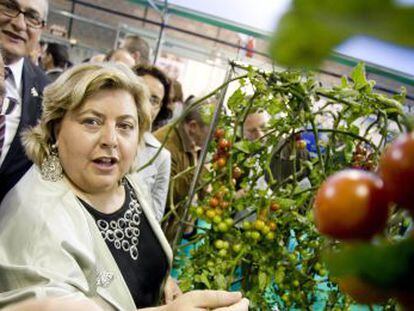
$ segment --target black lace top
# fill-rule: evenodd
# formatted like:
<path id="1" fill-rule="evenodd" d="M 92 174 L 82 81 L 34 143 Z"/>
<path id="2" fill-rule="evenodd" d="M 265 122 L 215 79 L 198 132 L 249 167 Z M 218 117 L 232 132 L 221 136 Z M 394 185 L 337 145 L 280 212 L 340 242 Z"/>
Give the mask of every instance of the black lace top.
<path id="1" fill-rule="evenodd" d="M 135 193 L 130 185 L 126 183 L 125 188 L 126 194 L 126 198 L 122 208 L 111 214 L 105 214 L 98 211 L 85 202 L 81 200 L 82 203 L 94 218 L 106 243 L 115 259 L 135 302 L 137 308 L 143 308 L 157 305 L 159 301 L 160 288 L 168 268 L 168 261 L 160 243 L 147 220 L 138 201 Z"/>

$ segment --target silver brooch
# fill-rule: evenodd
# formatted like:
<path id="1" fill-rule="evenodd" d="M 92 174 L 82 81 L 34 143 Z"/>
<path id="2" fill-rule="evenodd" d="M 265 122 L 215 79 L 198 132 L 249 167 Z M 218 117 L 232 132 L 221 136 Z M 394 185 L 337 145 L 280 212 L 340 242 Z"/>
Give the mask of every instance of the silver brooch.
<path id="1" fill-rule="evenodd" d="M 34 97 L 38 97 L 39 95 L 39 94 L 34 86 L 33 88 L 32 86 L 31 91 L 31 95 Z"/>
<path id="2" fill-rule="evenodd" d="M 103 272 L 99 272 L 96 279 L 96 286 L 99 287 L 107 288 L 113 280 L 114 278 L 114 274 L 110 272 L 102 271 Z"/>

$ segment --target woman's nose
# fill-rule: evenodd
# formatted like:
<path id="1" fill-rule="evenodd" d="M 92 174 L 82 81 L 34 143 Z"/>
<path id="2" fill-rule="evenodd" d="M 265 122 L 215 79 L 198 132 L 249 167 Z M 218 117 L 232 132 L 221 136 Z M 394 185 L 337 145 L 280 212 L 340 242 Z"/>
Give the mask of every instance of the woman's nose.
<path id="1" fill-rule="evenodd" d="M 116 130 L 115 126 L 107 125 L 102 128 L 101 137 L 101 144 L 104 148 L 105 147 L 113 148 L 117 146 L 117 139 Z"/>

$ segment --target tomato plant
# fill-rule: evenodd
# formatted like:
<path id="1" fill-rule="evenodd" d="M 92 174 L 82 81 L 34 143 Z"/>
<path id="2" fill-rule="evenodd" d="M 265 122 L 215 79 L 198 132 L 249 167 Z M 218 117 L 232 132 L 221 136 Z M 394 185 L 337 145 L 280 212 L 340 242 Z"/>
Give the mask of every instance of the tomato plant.
<path id="1" fill-rule="evenodd" d="M 337 202 L 331 202 L 324 189 L 316 200 L 320 210 L 315 215 L 318 225 L 330 229 L 325 232 L 335 237 L 348 238 L 350 227 L 358 237 L 367 238 L 383 229 L 387 210 L 379 182 L 367 171 L 374 171 L 382 149 L 390 136 L 389 123 L 394 121 L 404 130 L 405 122 L 400 97 L 390 98 L 374 91 L 374 82 L 366 80 L 363 65 L 358 65 L 349 78 L 343 78 L 340 85 L 329 87 L 321 86 L 314 74 L 289 71 L 279 72 L 265 72 L 250 67 L 232 68 L 241 74 L 239 85 L 226 103 L 226 113 L 221 113 L 214 136 L 208 146 L 208 171 L 202 175 L 197 191 L 208 187 L 208 192 L 190 207 L 190 213 L 201 220 L 196 236 L 189 243 L 194 246 L 190 256 L 179 247 L 175 249 L 176 259 L 180 264 L 180 285 L 183 290 L 198 289 L 239 289 L 250 299 L 252 310 L 271 310 L 276 304 L 281 311 L 291 308 L 310 309 L 319 296 L 321 283 L 328 287 L 325 304 L 327 310 L 347 310 L 351 300 L 340 291 L 328 273 L 320 255 L 323 248 L 337 248 L 338 241 L 321 236 L 314 223 L 313 207 L 316 191 L 327 178 L 340 170 L 358 167 L 359 186 L 350 179 L 333 182 L 343 193 L 336 193 Z M 251 111 L 266 111 L 270 116 L 264 136 L 254 141 L 247 140 L 243 135 L 243 122 Z M 335 220 L 328 212 L 331 208 L 341 210 L 343 218 Z M 314 142 L 305 141 L 304 134 L 312 135 Z M 368 126 L 361 126 L 360 119 L 369 120 Z M 362 210 L 352 210 L 357 204 Z M 337 220 L 342 221 L 343 227 L 338 226 Z M 374 140 L 375 135 L 381 138 Z"/>

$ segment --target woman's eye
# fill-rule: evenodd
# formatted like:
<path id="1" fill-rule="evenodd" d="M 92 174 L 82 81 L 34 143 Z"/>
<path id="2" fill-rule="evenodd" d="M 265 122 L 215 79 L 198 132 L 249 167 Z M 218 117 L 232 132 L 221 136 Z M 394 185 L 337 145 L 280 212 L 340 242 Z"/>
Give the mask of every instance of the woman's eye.
<path id="1" fill-rule="evenodd" d="M 122 122 L 124 123 L 120 123 L 118 126 L 120 129 L 125 130 L 130 130 L 134 129 L 134 125 L 130 123 L 126 122 Z"/>
<path id="2" fill-rule="evenodd" d="M 82 125 L 83 124 L 87 126 L 92 126 L 94 127 L 100 125 L 99 120 L 92 118 L 87 118 L 82 121 Z"/>

